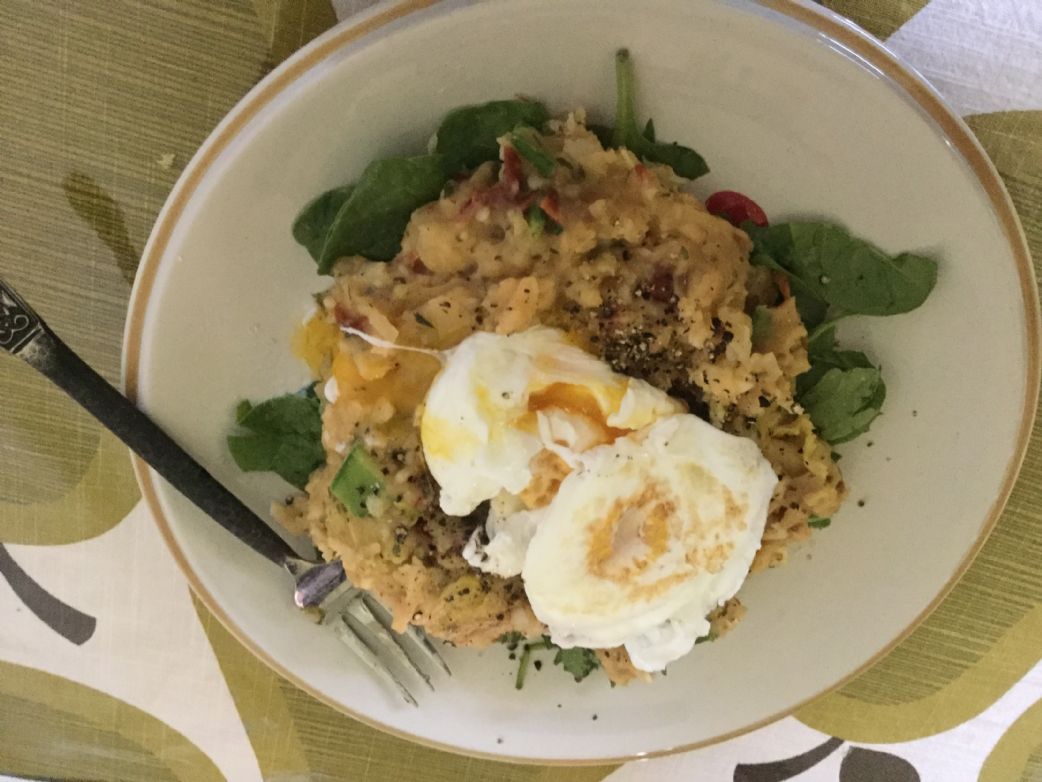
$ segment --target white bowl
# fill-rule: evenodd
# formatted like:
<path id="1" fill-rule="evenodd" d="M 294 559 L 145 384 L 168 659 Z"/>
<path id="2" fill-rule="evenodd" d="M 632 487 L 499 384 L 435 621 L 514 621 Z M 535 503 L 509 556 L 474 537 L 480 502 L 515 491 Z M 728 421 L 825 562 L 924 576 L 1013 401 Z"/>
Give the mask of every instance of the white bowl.
<path id="1" fill-rule="evenodd" d="M 614 100 L 612 53 L 621 45 L 634 51 L 644 115 L 654 115 L 660 135 L 697 147 L 714 171 L 695 185 L 703 196 L 726 186 L 753 195 L 773 218 L 812 214 L 834 219 L 891 251 L 917 249 L 940 259 L 939 284 L 923 308 L 903 317 L 855 320 L 842 336 L 882 362 L 890 394 L 871 434 L 843 448 L 842 468 L 853 493 L 847 507 L 784 568 L 752 577 L 741 594 L 749 615 L 726 640 L 702 646 L 651 685 L 611 689 L 600 675 L 579 683 L 546 668 L 517 693 L 505 649 L 446 651 L 456 675 L 414 709 L 404 706 L 348 656 L 334 637 L 296 614 L 284 576 L 236 542 L 140 464 L 141 489 L 196 592 L 237 637 L 282 675 L 334 707 L 387 730 L 447 749 L 527 761 L 594 762 L 672 751 L 722 739 L 781 716 L 863 670 L 914 628 L 960 575 L 998 517 L 1024 452 L 1039 386 L 1038 309 L 1026 245 L 1001 182 L 970 134 L 925 85 L 864 34 L 831 16 L 787 0 L 569 0 L 424 3 L 406 0 L 354 19 L 307 46 L 250 92 L 218 127 L 185 171 L 156 224 L 137 278 L 126 334 L 125 385 L 139 403 L 261 514 L 287 487 L 273 476 L 240 474 L 223 444 L 235 402 L 297 388 L 307 377 L 288 347 L 291 332 L 308 308 L 310 294 L 326 286 L 288 230 L 297 210 L 315 193 L 350 180 L 373 158 L 422 149 L 441 116 L 453 106 L 523 93 L 540 97 L 558 111 L 581 104 L 607 117 Z"/>

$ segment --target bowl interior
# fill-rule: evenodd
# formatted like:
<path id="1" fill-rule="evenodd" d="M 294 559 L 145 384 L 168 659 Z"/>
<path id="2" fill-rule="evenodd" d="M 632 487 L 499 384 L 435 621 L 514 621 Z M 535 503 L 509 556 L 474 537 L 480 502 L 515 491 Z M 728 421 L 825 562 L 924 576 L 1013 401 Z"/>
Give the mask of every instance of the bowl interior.
<path id="1" fill-rule="evenodd" d="M 718 738 L 789 710 L 863 666 L 902 633 L 952 579 L 995 513 L 1023 427 L 1030 392 L 1031 310 L 1013 248 L 975 171 L 944 138 L 946 131 L 888 77 L 815 29 L 754 4 L 713 0 L 516 0 L 512 2 L 442 3 L 385 23 L 356 41 L 349 29 L 334 30 L 250 93 L 193 162 L 160 220 L 147 251 L 128 328 L 127 374 L 143 406 L 260 514 L 289 488 L 275 477 L 239 474 L 223 446 L 235 403 L 298 388 L 307 377 L 288 347 L 293 328 L 309 310 L 310 296 L 327 285 L 288 230 L 298 208 L 320 191 L 353 179 L 372 158 L 423 149 L 439 118 L 454 106 L 522 93 L 543 98 L 557 111 L 582 106 L 607 119 L 614 101 L 612 54 L 621 45 L 635 53 L 642 114 L 654 116 L 660 138 L 676 138 L 703 153 L 714 172 L 694 185 L 701 196 L 726 187 L 752 195 L 774 219 L 823 215 L 888 249 L 928 252 L 942 262 L 938 287 L 922 309 L 905 317 L 853 320 L 842 332 L 846 343 L 866 350 L 882 364 L 889 391 L 883 415 L 867 436 L 839 450 L 852 498 L 831 524 L 778 570 L 751 577 L 741 595 L 750 612 L 731 636 L 702 646 L 651 685 L 611 689 L 600 675 L 578 684 L 548 664 L 517 693 L 505 649 L 445 651 L 456 674 L 414 710 L 399 704 L 328 634 L 297 615 L 282 575 L 232 540 L 160 480 L 145 479 L 197 588 L 253 646 L 296 682 L 340 707 L 406 735 L 467 751 L 543 760 L 602 759 L 661 751 Z"/>

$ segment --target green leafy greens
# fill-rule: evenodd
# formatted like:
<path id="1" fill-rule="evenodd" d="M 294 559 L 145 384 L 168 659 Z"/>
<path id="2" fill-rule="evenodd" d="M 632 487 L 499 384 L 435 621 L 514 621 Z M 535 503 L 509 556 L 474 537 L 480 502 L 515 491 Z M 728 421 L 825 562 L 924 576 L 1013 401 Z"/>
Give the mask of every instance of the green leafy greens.
<path id="1" fill-rule="evenodd" d="M 306 248 L 311 256 L 317 261 L 322 257 L 322 253 L 330 227 L 334 221 L 342 206 L 346 203 L 354 189 L 354 185 L 347 185 L 326 191 L 307 204 L 295 220 L 292 229 L 292 234 L 295 240 Z"/>
<path id="2" fill-rule="evenodd" d="M 499 138 L 522 126 L 540 128 L 549 118 L 549 113 L 544 105 L 535 101 L 518 99 L 495 101 L 457 108 L 445 116 L 437 132 L 436 151 L 445 157 L 447 169 L 451 172 L 475 168 L 482 163 L 499 159 Z"/>
<path id="3" fill-rule="evenodd" d="M 550 117 L 544 105 L 534 101 L 508 100 L 458 108 L 445 117 L 438 131 L 435 153 L 413 157 L 388 158 L 371 163 L 356 183 L 331 189 L 309 202 L 294 221 L 292 232 L 295 240 L 305 247 L 315 261 L 320 275 L 329 273 L 335 261 L 345 256 L 359 255 L 374 261 L 388 261 L 399 253 L 403 234 L 413 211 L 423 205 L 437 199 L 452 174 L 499 157 L 499 137 L 513 132 L 515 148 L 546 176 L 557 163 L 538 146 L 534 137 L 524 135 L 526 128 L 539 127 Z"/>
<path id="4" fill-rule="evenodd" d="M 278 396 L 255 405 L 245 400 L 239 403 L 236 412 L 236 423 L 246 432 L 227 436 L 228 448 L 237 465 L 244 471 L 273 471 L 298 488 L 303 488 L 312 472 L 324 462 L 325 455 L 321 442 L 321 423 L 319 402 L 311 392 Z"/>
<path id="5" fill-rule="evenodd" d="M 809 331 L 808 346 L 809 370 L 797 379 L 797 400 L 805 408 L 822 437 L 831 444 L 844 443 L 864 433 L 879 414 L 887 394 L 880 371 L 863 352 L 837 349 L 835 335 L 836 321 L 852 315 L 884 316 L 908 312 L 920 306 L 936 284 L 937 264 L 933 259 L 909 253 L 892 256 L 831 223 L 793 222 L 762 228 L 747 223 L 742 226 L 755 242 L 751 262 L 787 275 L 801 318 Z"/>
<path id="6" fill-rule="evenodd" d="M 316 258 L 319 273 L 327 274 L 337 259 L 350 255 L 360 255 L 376 261 L 391 260 L 399 251 L 403 234 L 413 211 L 423 205 L 438 198 L 447 176 L 447 170 L 442 156 L 435 154 L 408 158 L 390 158 L 370 163 L 328 227 L 321 251 Z"/>
<path id="7" fill-rule="evenodd" d="M 823 322 L 830 308 L 838 314 L 885 316 L 909 312 L 922 304 L 936 283 L 937 263 L 932 259 L 910 253 L 890 256 L 868 242 L 853 236 L 840 226 L 823 222 L 795 222 L 778 224 L 765 228 L 743 225 L 756 244 L 751 262 L 779 270 L 789 275 L 807 329 L 814 329 Z"/>
<path id="8" fill-rule="evenodd" d="M 599 667 L 600 663 L 594 651 L 586 648 L 577 647 L 568 649 L 558 648 L 553 663 L 559 665 L 574 677 L 575 681 L 579 682 Z"/>
<path id="9" fill-rule="evenodd" d="M 546 634 L 538 640 L 526 643 L 521 648 L 518 669 L 515 678 L 515 688 L 519 690 L 523 688 L 529 666 L 531 664 L 533 651 L 557 650 L 552 663 L 560 666 L 575 678 L 577 683 L 601 666 L 594 650 L 579 647 L 564 649 L 554 644 Z M 498 640 L 506 645 L 513 655 L 525 638 L 519 633 L 513 632 L 504 635 Z"/>
<path id="10" fill-rule="evenodd" d="M 617 91 L 615 125 L 612 134 L 612 146 L 629 148 L 644 161 L 669 165 L 680 176 L 690 179 L 695 179 L 708 173 L 709 169 L 704 159 L 696 152 L 675 142 L 667 143 L 655 141 L 655 125 L 649 120 L 643 131 L 639 127 L 635 108 L 634 71 L 631 57 L 627 49 L 619 49 L 615 57 L 616 83 Z"/>

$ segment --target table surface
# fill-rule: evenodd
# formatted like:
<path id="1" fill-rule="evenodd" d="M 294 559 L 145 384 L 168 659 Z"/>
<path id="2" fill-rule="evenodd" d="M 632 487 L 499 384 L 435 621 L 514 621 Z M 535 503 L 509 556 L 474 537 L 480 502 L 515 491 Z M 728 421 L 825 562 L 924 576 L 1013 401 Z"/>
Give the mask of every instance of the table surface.
<path id="1" fill-rule="evenodd" d="M 294 50 L 336 22 L 337 14 L 369 3 L 345 0 L 3 0 L 0 7 L 0 271 L 86 359 L 112 381 L 118 381 L 121 334 L 136 264 L 153 222 L 181 170 L 214 126 L 247 90 Z M 1024 468 L 1002 520 L 972 567 L 936 612 L 908 639 L 864 675 L 795 715 L 803 724 L 852 743 L 895 744 L 944 731 L 974 718 L 1007 691 L 1042 659 L 1042 437 L 1036 428 Z M 73 561 L 73 550 L 118 534 L 139 496 L 121 446 L 26 366 L 0 359 L 0 573 L 15 587 L 21 562 Z M 158 717 L 101 689 L 25 662 L 30 652 L 0 635 L 0 772 L 34 777 L 126 779 L 220 779 L 228 773 L 213 754 Z M 235 641 L 201 605 L 185 601 L 209 646 L 261 773 L 268 779 L 412 780 L 420 767 L 427 780 L 600 780 L 613 769 L 514 767 L 453 756 L 381 734 L 329 709 L 278 677 Z M 966 119 L 996 163 L 1020 212 L 1035 258 L 1042 258 L 1042 112 L 1039 106 L 972 114 Z M 1042 700 L 1011 726 L 989 760 L 994 779 L 1042 779 Z M 825 4 L 885 39 L 927 5 L 926 0 L 833 0 Z M 64 582 L 64 598 L 75 604 L 77 587 Z M 53 644 L 73 646 L 54 633 Z"/>

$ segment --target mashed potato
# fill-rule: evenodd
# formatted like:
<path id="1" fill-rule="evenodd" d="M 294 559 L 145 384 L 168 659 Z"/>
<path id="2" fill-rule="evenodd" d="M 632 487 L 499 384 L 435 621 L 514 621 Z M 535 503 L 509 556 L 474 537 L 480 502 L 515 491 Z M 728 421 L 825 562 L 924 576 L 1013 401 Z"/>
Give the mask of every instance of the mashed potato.
<path id="1" fill-rule="evenodd" d="M 456 645 L 485 646 L 513 630 L 530 637 L 545 630 L 532 613 L 519 577 L 503 578 L 474 570 L 461 553 L 474 528 L 484 520 L 482 509 L 464 518 L 447 516 L 438 508 L 438 489 L 423 463 L 417 426 L 425 394 L 440 366 L 436 358 L 418 353 L 380 349 L 339 330 L 346 325 L 403 346 L 445 349 L 479 329 L 507 335 L 540 324 L 562 329 L 581 347 L 607 361 L 615 371 L 648 381 L 718 428 L 756 440 L 780 478 L 753 571 L 783 563 L 789 543 L 809 537 L 808 519 L 832 515 L 846 491 L 830 450 L 793 399 L 795 377 L 807 369 L 806 334 L 792 299 L 779 291 L 769 271 L 749 265 L 750 241 L 743 231 L 708 213 L 667 167 L 643 164 L 627 149 L 604 149 L 578 113 L 553 123 L 540 141 L 559 161 L 551 177 L 541 177 L 505 145 L 502 165 L 485 164 L 412 215 L 398 256 L 388 264 L 347 257 L 336 265 L 334 285 L 319 299 L 320 309 L 297 336 L 297 347 L 324 390 L 323 439 L 329 463 L 312 475 L 306 492 L 279 509 L 280 520 L 293 531 L 309 533 L 326 558 L 341 557 L 348 577 L 389 607 L 400 630 L 410 622 Z M 370 503 L 371 516 L 354 517 L 330 495 L 329 485 L 350 447 L 361 441 L 381 466 L 386 490 Z M 548 501 L 564 474 L 551 462 L 534 472 L 531 504 Z M 611 680 L 622 683 L 638 675 L 621 649 L 598 652 Z M 722 634 L 740 618 L 743 608 L 734 599 L 712 614 L 713 634 Z M 525 217 L 536 205 L 550 218 L 542 228 Z M 761 325 L 754 341 L 751 313 L 758 308 Z"/>

